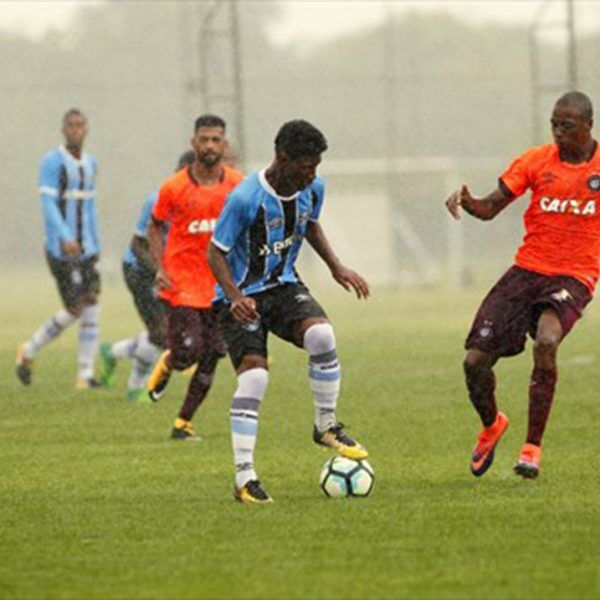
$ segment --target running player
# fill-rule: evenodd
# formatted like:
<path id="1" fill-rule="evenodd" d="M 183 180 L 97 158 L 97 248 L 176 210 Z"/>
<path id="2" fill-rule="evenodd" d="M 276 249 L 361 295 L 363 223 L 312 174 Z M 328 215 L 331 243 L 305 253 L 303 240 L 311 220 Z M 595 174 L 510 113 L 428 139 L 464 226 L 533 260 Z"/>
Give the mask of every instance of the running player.
<path id="1" fill-rule="evenodd" d="M 191 424 L 193 416 L 209 391 L 218 361 L 226 352 L 211 302 L 214 296 L 215 281 L 207 262 L 206 251 L 217 219 L 221 212 L 227 195 L 244 178 L 240 172 L 223 165 L 226 125 L 222 118 L 212 115 L 203 115 L 196 120 L 194 136 L 191 141 L 195 154 L 195 160 L 191 166 L 178 172 L 163 184 L 148 227 L 149 248 L 157 268 L 156 279 L 160 297 L 166 301 L 168 324 L 168 350 L 160 357 L 148 382 L 149 396 L 156 401 L 164 391 L 172 370 L 182 371 L 196 364 L 185 399 L 172 430 L 172 438 L 184 440 L 197 439 Z M 164 231 L 168 227 L 170 232 L 164 244 Z"/>
<path id="2" fill-rule="evenodd" d="M 166 346 L 166 317 L 163 304 L 157 297 L 155 284 L 156 268 L 151 256 L 147 239 L 147 229 L 153 208 L 158 198 L 158 190 L 149 195 L 142 209 L 136 228 L 123 258 L 123 273 L 126 284 L 130 292 L 139 315 L 147 329 L 134 337 L 121 340 L 113 343 L 105 342 L 100 346 L 100 354 L 102 361 L 101 382 L 110 388 L 114 383 L 114 374 L 119 360 L 128 358 L 132 360 L 132 367 L 127 386 L 127 399 L 144 401 L 148 399 L 146 383 L 154 365 L 161 352 Z M 176 172 L 192 164 L 195 159 L 195 153 L 191 150 L 184 153 L 178 160 Z"/>
<path id="3" fill-rule="evenodd" d="M 55 339 L 74 322 L 79 320 L 79 337 L 77 389 L 93 388 L 99 385 L 94 376 L 94 361 L 98 343 L 99 308 L 97 302 L 100 289 L 100 276 L 96 268 L 100 248 L 96 209 L 96 182 L 97 160 L 82 150 L 88 130 L 87 117 L 78 109 L 69 109 L 63 117 L 61 130 L 66 143 L 45 155 L 40 166 L 39 187 L 44 219 L 46 240 L 45 245 L 47 262 L 57 285 L 64 307 L 59 310 L 45 323 L 17 350 L 16 363 L 16 375 L 25 386 L 31 384 L 33 363 L 40 350 Z"/>
<path id="4" fill-rule="evenodd" d="M 366 298 L 369 294 L 368 284 L 360 275 L 342 265 L 332 249 L 318 220 L 324 199 L 324 183 L 315 173 L 328 144 L 322 133 L 307 121 L 297 120 L 283 124 L 275 139 L 275 160 L 267 169 L 251 175 L 230 195 L 217 225 L 209 250 L 209 263 L 218 282 L 216 305 L 220 323 L 238 379 L 238 384 L 232 400 L 231 417 L 232 439 L 236 476 L 235 498 L 241 502 L 262 504 L 272 501 L 258 480 L 254 467 L 254 453 L 258 424 L 258 412 L 268 384 L 267 337 L 269 332 L 306 350 L 309 357 L 309 375 L 315 408 L 314 441 L 350 458 L 361 459 L 367 456 L 366 450 L 347 435 L 335 416 L 340 384 L 340 372 L 333 329 L 324 311 L 298 277 L 294 265 L 304 237 L 328 266 L 334 279 L 347 290 L 354 289 L 358 298 Z"/>
<path id="5" fill-rule="evenodd" d="M 600 242 L 600 154 L 597 143 L 591 136 L 593 121 L 592 104 L 587 96 L 579 92 L 570 92 L 559 98 L 554 107 L 551 122 L 554 143 L 531 149 L 515 160 L 500 178 L 497 189 L 482 198 L 473 197 L 465 184 L 448 198 L 446 205 L 453 217 L 459 220 L 461 207 L 469 214 L 481 220 L 490 220 L 530 188 L 533 193 L 524 218 L 526 233 L 513 265 L 499 280 L 481 304 L 466 341 L 465 376 L 470 399 L 484 424 L 470 462 L 474 476 L 482 476 L 491 467 L 496 446 L 508 426 L 508 418 L 496 407 L 494 366 L 500 357 L 514 356 L 524 350 L 527 332 L 534 338 L 533 356 L 534 364 L 529 387 L 529 413 L 527 437 L 515 467 L 515 473 L 527 478 L 536 478 L 540 468 L 542 438 L 552 405 L 557 379 L 557 349 L 576 322 L 591 299 L 599 274 Z"/>

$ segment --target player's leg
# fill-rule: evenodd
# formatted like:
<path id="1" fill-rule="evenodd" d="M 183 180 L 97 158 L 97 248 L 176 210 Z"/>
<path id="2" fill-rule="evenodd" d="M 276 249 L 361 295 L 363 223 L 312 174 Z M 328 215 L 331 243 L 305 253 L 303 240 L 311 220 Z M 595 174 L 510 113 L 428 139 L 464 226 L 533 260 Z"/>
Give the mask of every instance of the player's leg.
<path id="1" fill-rule="evenodd" d="M 135 338 L 136 342 L 134 352 L 132 356 L 132 368 L 127 381 L 127 398 L 130 400 L 148 401 L 146 388 L 146 384 L 155 364 L 161 353 L 161 348 L 151 342 L 148 331 L 143 331 Z"/>
<path id="2" fill-rule="evenodd" d="M 218 308 L 217 313 L 221 332 L 226 342 L 229 354 L 237 375 L 237 386 L 232 399 L 230 415 L 231 419 L 231 436 L 236 474 L 234 494 L 235 499 L 241 502 L 251 504 L 263 504 L 272 502 L 271 496 L 262 488 L 255 469 L 254 457 L 258 428 L 259 410 L 268 385 L 267 332 L 263 319 L 257 329 L 249 330 L 233 319 L 228 306 L 223 305 Z"/>
<path id="3" fill-rule="evenodd" d="M 17 377 L 25 385 L 29 385 L 32 380 L 32 374 L 34 359 L 41 350 L 57 338 L 79 318 L 80 310 L 77 301 L 79 295 L 76 263 L 69 261 L 60 261 L 48 255 L 47 259 L 50 270 L 56 282 L 63 306 L 38 328 L 29 339 L 17 349 L 15 365 Z"/>

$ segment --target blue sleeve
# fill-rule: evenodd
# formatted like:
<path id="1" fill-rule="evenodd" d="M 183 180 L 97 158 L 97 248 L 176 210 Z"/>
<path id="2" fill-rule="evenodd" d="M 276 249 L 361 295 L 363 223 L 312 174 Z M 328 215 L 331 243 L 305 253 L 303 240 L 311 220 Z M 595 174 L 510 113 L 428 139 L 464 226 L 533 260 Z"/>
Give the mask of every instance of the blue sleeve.
<path id="1" fill-rule="evenodd" d="M 324 181 L 318 176 L 311 185 L 311 194 L 313 201 L 313 205 L 312 210 L 309 216 L 309 220 L 314 221 L 318 221 L 320 216 L 324 200 Z"/>
<path id="2" fill-rule="evenodd" d="M 252 204 L 251 199 L 248 199 L 238 193 L 237 189 L 230 193 L 226 200 L 224 208 L 217 222 L 212 238 L 212 243 L 221 250 L 227 253 L 235 246 L 236 242 L 240 236 L 251 224 L 253 217 Z"/>
<path id="3" fill-rule="evenodd" d="M 59 197 L 61 162 L 54 156 L 51 155 L 44 158 L 40 167 L 39 184 L 40 199 L 41 201 L 45 226 L 47 231 L 57 232 L 58 236 L 61 241 L 72 240 L 73 236 L 69 228 L 58 207 Z"/>
<path id="4" fill-rule="evenodd" d="M 147 230 L 149 222 L 151 218 L 152 212 L 153 207 L 157 199 L 157 193 L 149 194 L 140 214 L 140 216 L 133 234 L 144 239 L 147 237 Z"/>

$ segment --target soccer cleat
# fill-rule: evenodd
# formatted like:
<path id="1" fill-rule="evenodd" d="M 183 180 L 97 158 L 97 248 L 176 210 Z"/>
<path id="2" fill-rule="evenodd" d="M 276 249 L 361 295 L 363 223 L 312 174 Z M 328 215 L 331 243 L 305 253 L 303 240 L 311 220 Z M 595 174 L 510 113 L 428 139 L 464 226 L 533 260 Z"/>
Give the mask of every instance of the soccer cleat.
<path id="1" fill-rule="evenodd" d="M 522 447 L 519 459 L 514 467 L 514 472 L 524 478 L 530 479 L 534 479 L 538 477 L 539 473 L 541 458 L 541 448 L 533 444 L 527 443 Z"/>
<path id="2" fill-rule="evenodd" d="M 103 386 L 110 387 L 114 387 L 115 381 L 115 371 L 118 361 L 113 355 L 111 349 L 111 344 L 108 342 L 103 342 L 100 347 L 101 367 L 100 380 Z"/>
<path id="3" fill-rule="evenodd" d="M 166 363 L 166 358 L 169 351 L 167 350 L 161 354 L 148 380 L 147 387 L 149 396 L 154 402 L 158 401 L 165 391 L 171 375 L 171 370 Z"/>
<path id="4" fill-rule="evenodd" d="M 234 488 L 234 498 L 239 502 L 247 504 L 264 504 L 273 503 L 273 500 L 263 488 L 258 480 L 250 480 L 242 488 Z"/>
<path id="5" fill-rule="evenodd" d="M 363 446 L 348 436 L 343 430 L 344 426 L 341 422 L 321 433 L 315 425 L 313 432 L 313 440 L 317 444 L 332 448 L 340 455 L 347 458 L 355 460 L 361 460 L 368 457 L 368 452 Z"/>
<path id="6" fill-rule="evenodd" d="M 176 418 L 173 428 L 171 432 L 171 438 L 175 440 L 188 441 L 200 441 L 200 437 L 196 434 L 192 427 L 191 422 L 180 418 Z"/>
<path id="7" fill-rule="evenodd" d="M 492 466 L 496 446 L 509 425 L 509 420 L 503 413 L 499 412 L 493 425 L 483 428 L 478 438 L 477 444 L 473 452 L 471 460 L 471 471 L 475 477 L 480 477 Z"/>
<path id="8" fill-rule="evenodd" d="M 30 385 L 32 381 L 33 360 L 24 356 L 24 345 L 22 345 L 17 348 L 15 363 L 15 371 L 18 378 L 23 385 Z"/>
<path id="9" fill-rule="evenodd" d="M 76 390 L 81 391 L 91 389 L 96 389 L 102 387 L 102 383 L 98 380 L 92 377 L 87 379 L 78 379 L 75 384 Z"/>

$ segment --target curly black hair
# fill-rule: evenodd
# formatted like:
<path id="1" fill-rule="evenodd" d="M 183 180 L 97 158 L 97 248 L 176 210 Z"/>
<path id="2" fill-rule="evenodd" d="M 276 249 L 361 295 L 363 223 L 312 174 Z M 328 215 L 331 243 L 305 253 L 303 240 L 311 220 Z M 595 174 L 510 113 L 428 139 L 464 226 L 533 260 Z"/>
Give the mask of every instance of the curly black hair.
<path id="1" fill-rule="evenodd" d="M 281 152 L 285 152 L 292 160 L 302 156 L 312 156 L 320 154 L 326 150 L 328 146 L 326 139 L 322 132 L 310 123 L 304 120 L 299 119 L 287 122 L 280 128 L 275 139 L 275 149 L 277 153 Z"/>

